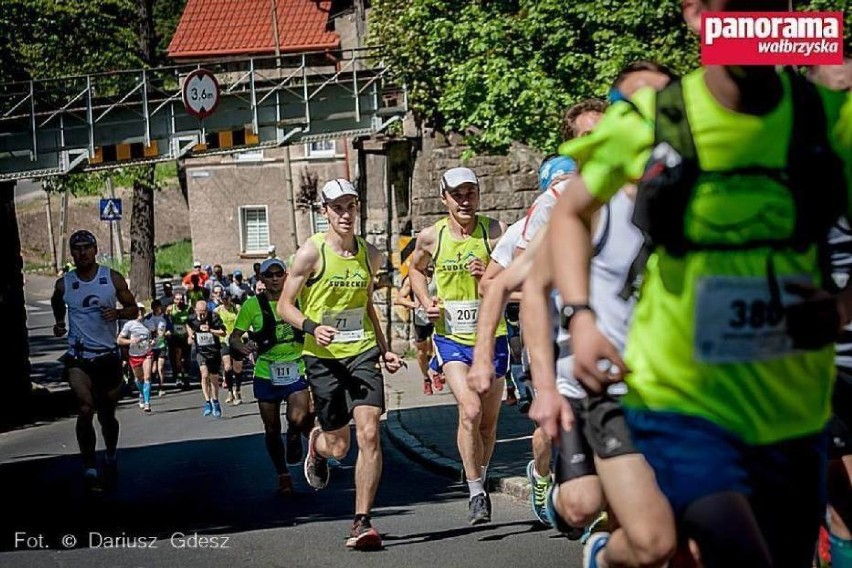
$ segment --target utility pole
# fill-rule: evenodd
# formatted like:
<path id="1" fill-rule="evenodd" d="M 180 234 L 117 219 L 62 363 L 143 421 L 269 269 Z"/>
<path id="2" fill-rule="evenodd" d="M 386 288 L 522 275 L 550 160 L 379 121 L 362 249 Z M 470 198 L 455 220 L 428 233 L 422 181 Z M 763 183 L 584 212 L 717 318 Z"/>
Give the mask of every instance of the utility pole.
<path id="1" fill-rule="evenodd" d="M 279 68 L 281 64 L 280 59 L 281 54 L 280 49 L 279 29 L 277 7 L 277 0 L 270 0 L 271 6 L 271 11 L 272 27 L 276 60 L 276 68 Z"/>
<path id="2" fill-rule="evenodd" d="M 47 217 L 48 233 L 50 244 L 51 256 L 55 275 L 59 272 L 59 267 L 56 244 L 53 228 L 51 205 L 51 193 L 47 191 L 46 215 Z"/>

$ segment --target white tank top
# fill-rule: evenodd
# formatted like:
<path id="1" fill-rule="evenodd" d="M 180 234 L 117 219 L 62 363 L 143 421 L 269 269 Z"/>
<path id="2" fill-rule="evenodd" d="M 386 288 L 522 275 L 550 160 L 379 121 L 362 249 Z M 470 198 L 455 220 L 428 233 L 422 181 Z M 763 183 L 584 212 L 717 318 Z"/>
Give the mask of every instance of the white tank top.
<path id="1" fill-rule="evenodd" d="M 590 304 L 595 311 L 596 324 L 601 331 L 623 354 L 625 347 L 627 334 L 636 299 L 632 296 L 624 301 L 620 296 L 631 266 L 643 243 L 643 235 L 632 222 L 634 203 L 623 191 L 619 191 L 609 203 L 609 207 L 602 210 L 595 249 L 600 251 L 591 259 L 590 274 Z M 573 375 L 573 363 L 569 347 L 569 335 L 560 325 L 559 313 L 562 306 L 561 298 L 554 294 L 554 320 L 557 342 L 560 348 L 557 366 L 557 386 L 560 393 L 571 398 L 584 398 L 587 393 Z M 608 392 L 614 395 L 624 394 L 627 390 L 624 382 L 610 385 Z"/>
<path id="2" fill-rule="evenodd" d="M 65 293 L 63 298 L 68 308 L 69 331 L 68 336 L 70 354 L 89 359 L 116 350 L 117 321 L 107 322 L 102 319 L 101 307 L 116 307 L 117 298 L 109 267 L 99 266 L 95 277 L 89 281 L 83 281 L 78 276 L 75 269 L 64 275 Z"/>

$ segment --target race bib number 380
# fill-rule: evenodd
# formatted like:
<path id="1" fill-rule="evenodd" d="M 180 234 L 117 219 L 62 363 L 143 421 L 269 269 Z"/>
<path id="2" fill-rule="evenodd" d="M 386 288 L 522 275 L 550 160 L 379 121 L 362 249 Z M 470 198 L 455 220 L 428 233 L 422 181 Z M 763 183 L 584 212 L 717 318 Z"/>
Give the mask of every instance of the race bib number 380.
<path id="1" fill-rule="evenodd" d="M 696 296 L 695 345 L 696 360 L 705 363 L 733 363 L 750 362 L 780 358 L 793 352 L 792 342 L 786 331 L 782 301 L 771 302 L 769 287 L 765 277 L 728 277 L 719 276 L 703 278 L 699 281 Z M 783 283 L 779 283 L 783 290 Z"/>

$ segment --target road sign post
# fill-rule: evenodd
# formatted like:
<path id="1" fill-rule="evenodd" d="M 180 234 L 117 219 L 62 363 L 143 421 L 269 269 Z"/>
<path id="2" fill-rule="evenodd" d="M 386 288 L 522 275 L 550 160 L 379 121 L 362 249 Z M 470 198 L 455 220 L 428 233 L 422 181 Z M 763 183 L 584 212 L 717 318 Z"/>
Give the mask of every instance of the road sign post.
<path id="1" fill-rule="evenodd" d="M 184 105 L 188 113 L 202 120 L 213 113 L 219 105 L 220 99 L 220 91 L 219 84 L 215 76 L 211 71 L 204 69 L 198 69 L 186 75 L 182 89 L 182 96 Z"/>
<path id="2" fill-rule="evenodd" d="M 112 261 L 114 248 L 113 237 L 113 223 L 122 219 L 122 203 L 120 198 L 102 198 L 99 205 L 100 215 L 100 219 L 103 221 L 108 221 L 110 224 L 110 258 Z"/>

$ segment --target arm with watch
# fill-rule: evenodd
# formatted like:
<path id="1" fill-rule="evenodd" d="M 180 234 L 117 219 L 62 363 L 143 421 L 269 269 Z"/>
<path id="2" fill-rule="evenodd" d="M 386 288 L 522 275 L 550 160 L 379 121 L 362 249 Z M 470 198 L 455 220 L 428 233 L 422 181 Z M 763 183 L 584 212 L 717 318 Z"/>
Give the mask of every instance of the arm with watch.
<path id="1" fill-rule="evenodd" d="M 564 301 L 562 312 L 562 325 L 570 332 L 574 362 L 573 371 L 575 376 L 590 392 L 600 393 L 611 383 L 622 381 L 629 370 L 616 347 L 597 327 L 593 311 L 589 303 L 589 282 L 592 253 L 592 220 L 595 213 L 604 204 L 589 193 L 580 176 L 572 180 L 556 204 L 550 224 L 549 237 L 549 248 L 554 275 L 554 283 Z M 599 361 L 609 361 L 610 367 L 606 371 L 599 366 Z"/>

